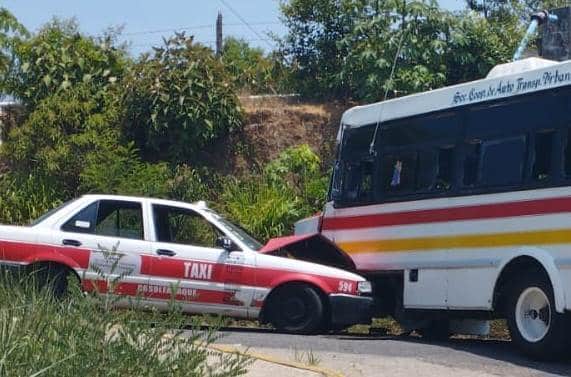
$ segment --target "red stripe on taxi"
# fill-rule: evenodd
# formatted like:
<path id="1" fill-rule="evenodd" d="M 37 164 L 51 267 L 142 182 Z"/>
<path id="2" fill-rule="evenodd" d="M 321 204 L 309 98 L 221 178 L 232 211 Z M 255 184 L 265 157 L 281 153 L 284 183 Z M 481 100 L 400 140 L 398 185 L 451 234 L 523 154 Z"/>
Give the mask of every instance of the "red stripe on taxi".
<path id="1" fill-rule="evenodd" d="M 90 250 L 68 247 L 60 247 L 51 245 L 35 244 L 22 242 L 4 241 L 0 241 L 0 245 L 2 250 L 2 259 L 14 262 L 33 262 L 35 256 L 44 255 L 48 255 L 56 259 L 59 257 L 69 258 L 80 268 L 87 269 L 89 266 Z"/>
<path id="2" fill-rule="evenodd" d="M 222 291 L 216 291 L 204 289 L 184 288 L 178 288 L 175 295 L 175 300 L 180 301 L 211 304 L 219 304 L 237 306 L 244 306 L 248 303 L 239 300 L 236 296 L 237 292 L 232 290 Z M 169 286 L 163 285 L 123 282 L 119 282 L 113 289 L 114 294 L 136 297 L 165 300 L 171 300 L 173 297 L 173 288 Z M 83 280 L 82 285 L 84 290 L 89 292 L 96 291 L 100 293 L 107 293 L 109 289 L 108 283 L 103 280 Z"/>

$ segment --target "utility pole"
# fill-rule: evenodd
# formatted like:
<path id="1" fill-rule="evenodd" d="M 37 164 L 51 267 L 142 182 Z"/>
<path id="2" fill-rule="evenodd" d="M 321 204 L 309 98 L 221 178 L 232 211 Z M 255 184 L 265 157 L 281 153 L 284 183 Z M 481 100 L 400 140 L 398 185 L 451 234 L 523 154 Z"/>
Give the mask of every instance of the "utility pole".
<path id="1" fill-rule="evenodd" d="M 223 44 L 223 40 L 222 19 L 222 14 L 219 10 L 216 22 L 216 55 L 217 57 L 221 57 L 222 53 Z"/>

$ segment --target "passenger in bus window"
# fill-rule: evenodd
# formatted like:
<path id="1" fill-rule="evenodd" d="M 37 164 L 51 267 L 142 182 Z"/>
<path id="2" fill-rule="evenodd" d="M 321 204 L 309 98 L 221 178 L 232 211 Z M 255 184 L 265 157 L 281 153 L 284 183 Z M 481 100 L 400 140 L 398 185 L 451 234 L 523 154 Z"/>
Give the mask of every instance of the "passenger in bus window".
<path id="1" fill-rule="evenodd" d="M 401 180 L 402 165 L 402 161 L 401 160 L 397 160 L 394 165 L 394 168 L 392 178 L 390 184 L 391 187 L 396 187 L 400 186 Z"/>
<path id="2" fill-rule="evenodd" d="M 417 162 L 417 157 L 418 153 L 415 151 L 405 151 L 407 152 L 402 152 L 397 155 L 385 155 L 382 160 L 381 175 L 381 180 L 383 183 L 383 189 L 388 193 L 395 193 L 408 192 L 414 189 L 416 180 Z"/>

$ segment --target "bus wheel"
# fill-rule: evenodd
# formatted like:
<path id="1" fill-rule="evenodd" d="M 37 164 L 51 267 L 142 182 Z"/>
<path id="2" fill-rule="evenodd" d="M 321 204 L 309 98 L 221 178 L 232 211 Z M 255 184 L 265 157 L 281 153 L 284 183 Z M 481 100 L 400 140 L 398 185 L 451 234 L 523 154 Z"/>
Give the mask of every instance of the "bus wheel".
<path id="1" fill-rule="evenodd" d="M 513 343 L 523 352 L 530 357 L 543 360 L 561 358 L 567 350 L 569 342 L 568 337 L 569 321 L 568 317 L 555 311 L 553 290 L 548 278 L 544 274 L 533 271 L 524 271 L 517 280 L 513 283 L 508 292 L 507 315 L 508 325 Z"/>
<path id="2" fill-rule="evenodd" d="M 272 296 L 269 305 L 270 322 L 277 330 L 290 333 L 305 334 L 310 334 L 315 333 L 322 328 L 325 311 L 324 305 L 318 292 L 313 288 L 304 284 L 294 283 L 281 288 Z"/>

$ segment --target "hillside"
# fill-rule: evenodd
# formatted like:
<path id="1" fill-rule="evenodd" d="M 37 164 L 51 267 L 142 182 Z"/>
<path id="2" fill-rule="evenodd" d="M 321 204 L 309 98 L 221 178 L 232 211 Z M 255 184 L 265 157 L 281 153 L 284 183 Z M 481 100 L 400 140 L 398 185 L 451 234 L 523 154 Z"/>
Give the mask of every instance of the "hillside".
<path id="1" fill-rule="evenodd" d="M 202 161 L 209 161 L 208 165 L 223 174 L 237 174 L 247 171 L 255 170 L 277 156 L 280 152 L 289 147 L 307 143 L 319 155 L 322 160 L 324 167 L 329 167 L 334 156 L 334 143 L 342 114 L 350 105 L 339 103 L 309 103 L 289 99 L 245 97 L 241 100 L 247 117 L 243 130 L 236 132 L 225 138 L 218 140 L 213 146 L 206 149 L 200 159 Z"/>

